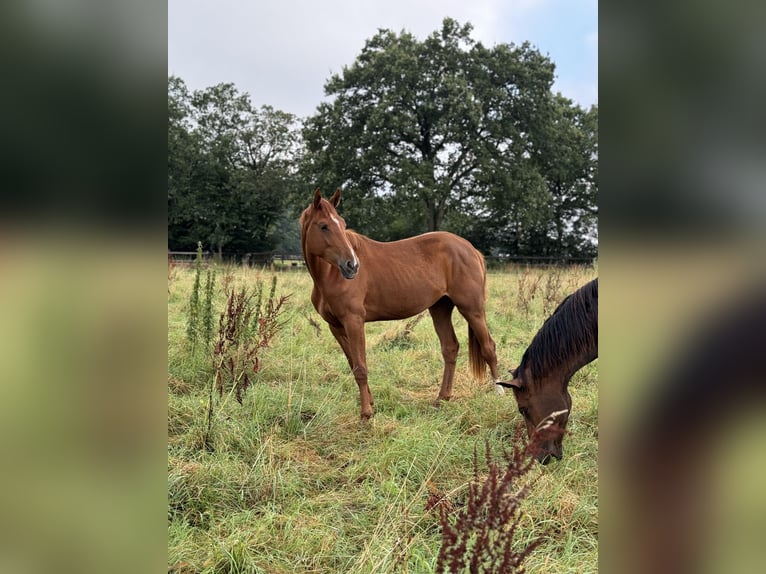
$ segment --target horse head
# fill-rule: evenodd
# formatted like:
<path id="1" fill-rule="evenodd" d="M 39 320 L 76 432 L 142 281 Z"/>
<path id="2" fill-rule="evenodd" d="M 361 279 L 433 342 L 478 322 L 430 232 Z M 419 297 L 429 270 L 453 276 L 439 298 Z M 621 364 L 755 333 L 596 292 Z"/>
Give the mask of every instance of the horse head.
<path id="1" fill-rule="evenodd" d="M 555 376 L 546 377 L 541 380 L 531 380 L 529 367 L 520 367 L 511 371 L 513 379 L 506 382 L 497 382 L 502 386 L 512 388 L 521 414 L 526 424 L 529 440 L 536 444 L 536 460 L 545 465 L 554 457 L 559 461 L 563 455 L 562 441 L 571 408 L 571 397 L 561 377 Z"/>
<path id="2" fill-rule="evenodd" d="M 301 238 L 304 257 L 308 264 L 309 256 L 315 256 L 338 268 L 344 279 L 352 279 L 357 275 L 359 268 L 359 261 L 346 233 L 346 223 L 336 210 L 342 196 L 339 188 L 328 200 L 323 198 L 319 189 L 317 188 L 311 205 L 306 208 L 300 216 Z"/>
<path id="3" fill-rule="evenodd" d="M 512 371 L 512 381 L 496 383 L 502 386 L 512 388 L 520 411 L 525 420 L 530 441 L 538 450 L 537 459 L 545 465 L 552 456 L 560 460 L 562 456 L 562 440 L 571 410 L 571 398 L 567 389 L 569 381 L 575 372 L 598 357 L 598 279 L 596 278 L 566 297 L 545 321 L 522 356 L 520 366 Z"/>

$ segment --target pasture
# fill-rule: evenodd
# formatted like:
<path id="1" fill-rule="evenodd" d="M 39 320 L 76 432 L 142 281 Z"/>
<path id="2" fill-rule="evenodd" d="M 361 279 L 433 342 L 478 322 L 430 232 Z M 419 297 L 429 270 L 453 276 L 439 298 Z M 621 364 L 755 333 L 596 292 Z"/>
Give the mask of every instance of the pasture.
<path id="1" fill-rule="evenodd" d="M 281 328 L 260 353 L 260 369 L 241 402 L 219 399 L 207 449 L 202 446 L 209 390 L 213 374 L 212 361 L 202 353 L 191 354 L 186 341 L 187 313 L 195 270 L 176 268 L 168 276 L 168 572 L 338 573 L 433 573 L 441 544 L 439 513 L 426 508 L 430 490 L 437 489 L 458 507 L 472 477 L 474 450 L 482 461 L 486 441 L 498 458 L 502 447 L 510 449 L 521 419 L 512 392 L 498 397 L 490 380 L 472 381 L 468 370 L 466 321 L 456 312 L 452 315 L 460 345 L 452 400 L 435 408 L 443 367 L 439 343 L 427 312 L 410 320 L 366 324 L 370 388 L 375 400 L 375 416 L 365 424 L 359 419 L 359 393 L 342 351 L 310 302 L 312 281 L 305 269 L 277 273 L 276 295 L 290 295 L 280 316 Z M 536 464 L 522 480 L 531 487 L 522 507 L 522 521 L 514 538 L 521 547 L 542 534 L 545 539 L 524 562 L 528 573 L 585 573 L 598 571 L 598 375 L 598 360 L 575 374 L 568 386 L 573 400 L 563 459 L 544 467 Z M 598 275 L 593 267 L 532 268 L 516 267 L 488 273 L 487 324 L 496 343 L 501 378 L 508 375 L 543 322 L 565 296 Z M 226 303 L 222 285 L 237 287 L 272 283 L 271 270 L 219 267 L 213 300 L 215 322 Z"/>

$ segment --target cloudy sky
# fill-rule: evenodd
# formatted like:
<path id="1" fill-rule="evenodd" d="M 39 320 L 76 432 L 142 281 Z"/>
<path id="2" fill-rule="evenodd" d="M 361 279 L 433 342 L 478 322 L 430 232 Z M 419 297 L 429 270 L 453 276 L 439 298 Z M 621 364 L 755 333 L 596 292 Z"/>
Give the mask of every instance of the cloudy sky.
<path id="1" fill-rule="evenodd" d="M 266 104 L 301 117 L 312 115 L 324 96 L 323 87 L 329 77 L 355 61 L 366 41 L 382 27 L 398 32 L 406 29 L 421 40 L 440 28 L 444 16 L 473 24 L 472 38 L 490 46 L 500 43 L 518 44 L 529 41 L 556 64 L 556 81 L 553 88 L 583 106 L 598 103 L 597 82 L 598 0 L 398 0 L 168 0 L 168 73 L 182 78 L 191 89 L 200 89 L 223 82 L 233 82 L 240 92 L 247 92 L 257 107 Z"/>

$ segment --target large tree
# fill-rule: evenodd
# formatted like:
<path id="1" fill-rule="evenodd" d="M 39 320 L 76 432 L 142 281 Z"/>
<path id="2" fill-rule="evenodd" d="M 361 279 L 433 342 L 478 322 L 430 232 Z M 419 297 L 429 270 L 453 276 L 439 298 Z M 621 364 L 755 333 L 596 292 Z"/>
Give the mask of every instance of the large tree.
<path id="1" fill-rule="evenodd" d="M 240 94 L 233 84 L 225 83 L 190 93 L 181 79 L 170 76 L 168 83 L 168 169 L 169 245 L 174 248 L 192 248 L 198 240 L 219 252 L 240 253 L 272 250 L 281 240 L 279 230 L 280 219 L 286 216 L 286 198 L 295 181 L 295 163 L 300 151 L 300 137 L 296 119 L 291 115 L 268 106 L 254 109 L 247 94 Z"/>
<path id="2" fill-rule="evenodd" d="M 348 222 L 384 239 L 447 227 L 475 235 L 478 222 L 493 222 L 498 216 L 508 220 L 508 206 L 513 206 L 515 233 L 564 246 L 574 231 L 572 220 L 573 203 L 588 203 L 596 188 L 593 180 L 587 186 L 572 183 L 576 178 L 563 161 L 557 163 L 556 150 L 583 143 L 574 132 L 580 112 L 568 102 L 551 94 L 555 65 L 527 43 L 517 46 L 502 43 L 489 49 L 471 38 L 472 27 L 445 18 L 441 29 L 420 42 L 411 33 L 382 30 L 368 40 L 355 62 L 327 80 L 324 93 L 333 99 L 320 105 L 315 115 L 307 121 L 304 133 L 310 160 L 307 174 L 326 189 L 341 185 L 354 201 L 343 208 Z M 490 236 L 508 245 L 509 223 L 492 225 Z M 551 198 L 558 193 L 558 204 Z"/>
<path id="3" fill-rule="evenodd" d="M 570 258 L 596 256 L 597 224 L 598 113 L 595 106 L 585 111 L 560 95 L 556 95 L 547 111 L 548 117 L 539 124 L 535 140 L 527 152 L 520 157 L 510 156 L 503 158 L 483 175 L 489 191 L 482 212 L 455 224 L 458 230 L 482 249 L 506 254 Z"/>

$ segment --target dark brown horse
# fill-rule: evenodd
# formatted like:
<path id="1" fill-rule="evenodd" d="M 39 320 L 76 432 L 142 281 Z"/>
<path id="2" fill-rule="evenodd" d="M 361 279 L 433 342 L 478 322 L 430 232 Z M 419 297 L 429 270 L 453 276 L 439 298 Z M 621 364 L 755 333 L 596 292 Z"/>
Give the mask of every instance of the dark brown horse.
<path id="1" fill-rule="evenodd" d="M 500 385 L 513 388 L 520 412 L 524 417 L 530 441 L 538 430 L 554 425 L 561 431 L 551 438 L 541 440 L 537 459 L 545 465 L 552 456 L 560 460 L 562 456 L 562 436 L 567 424 L 571 408 L 571 397 L 567 389 L 569 381 L 575 372 L 598 357 L 598 279 L 594 279 L 564 299 L 554 312 L 544 323 L 524 353 L 518 368 L 512 371 L 513 379 Z"/>
<path id="2" fill-rule="evenodd" d="M 336 211 L 341 195 L 338 189 L 328 201 L 317 188 L 312 202 L 299 217 L 303 255 L 314 284 L 312 302 L 345 353 L 360 392 L 362 420 L 369 419 L 373 413 L 373 399 L 369 389 L 365 342 L 365 322 L 405 319 L 428 309 L 440 342 L 445 365 L 438 399 L 448 400 L 451 395 L 459 344 L 450 319 L 455 306 L 468 322 L 469 363 L 473 377 L 484 376 L 488 364 L 494 381 L 498 380 L 495 344 L 488 331 L 485 316 L 485 292 L 486 274 L 483 256 L 467 241 L 447 232 L 434 232 L 398 241 L 381 243 L 346 229 L 344 220 Z"/>

